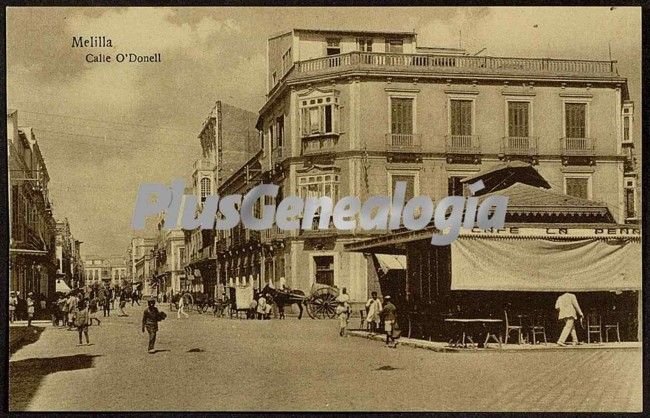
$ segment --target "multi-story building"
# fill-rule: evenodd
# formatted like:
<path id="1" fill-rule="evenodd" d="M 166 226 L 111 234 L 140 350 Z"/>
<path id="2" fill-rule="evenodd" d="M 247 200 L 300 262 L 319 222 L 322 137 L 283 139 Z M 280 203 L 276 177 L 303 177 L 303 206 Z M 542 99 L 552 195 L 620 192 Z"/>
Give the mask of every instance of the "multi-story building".
<path id="1" fill-rule="evenodd" d="M 8 184 L 9 188 L 9 255 L 9 290 L 20 292 L 22 298 L 29 292 L 41 293 L 46 296 L 54 294 L 57 268 L 55 249 L 56 235 L 56 227 L 48 194 L 49 175 L 35 135 L 32 129 L 19 127 L 17 111 L 7 113 Z"/>
<path id="2" fill-rule="evenodd" d="M 187 288 L 186 276 L 184 267 L 185 249 L 184 234 L 182 230 L 178 228 L 168 230 L 163 228 L 163 218 L 161 215 L 158 225 L 158 232 L 154 249 L 154 258 L 155 264 L 154 275 L 156 285 L 161 293 L 166 293 L 169 295 L 176 294 Z"/>
<path id="3" fill-rule="evenodd" d="M 406 200 L 415 195 L 427 195 L 436 200 L 448 195 L 466 194 L 460 180 L 500 161 L 519 160 L 529 161 L 551 185 L 554 191 L 605 203 L 618 223 L 635 222 L 639 216 L 634 159 L 633 110 L 626 79 L 618 73 L 615 61 L 469 56 L 464 50 L 420 47 L 415 33 L 312 30 L 295 29 L 268 39 L 267 101 L 261 109 L 257 126 L 263 136 L 262 181 L 281 185 L 281 196 L 330 196 L 334 201 L 343 196 L 358 196 L 362 202 L 371 196 L 391 196 L 396 182 L 407 182 Z M 371 262 L 364 254 L 342 252 L 344 244 L 369 236 L 369 231 L 281 231 L 274 229 L 260 236 L 265 248 L 265 279 L 277 280 L 282 274 L 290 287 L 306 290 L 315 282 L 347 287 L 353 300 L 366 300 Z"/>
<path id="4" fill-rule="evenodd" d="M 152 289 L 151 282 L 154 270 L 152 266 L 154 256 L 153 252 L 155 244 L 155 237 L 136 236 L 132 238 L 129 250 L 130 257 L 129 264 L 127 271 L 129 275 L 130 283 L 135 286 L 141 284 L 143 293 L 147 296 L 152 294 Z"/>
<path id="5" fill-rule="evenodd" d="M 203 202 L 207 196 L 213 194 L 225 179 L 229 178 L 241 168 L 251 156 L 260 149 L 260 139 L 255 127 L 258 114 L 217 101 L 203 125 L 199 137 L 203 156 L 195 162 L 192 177 L 192 183 L 186 192 L 195 195 L 198 202 Z M 184 267 L 186 271 L 187 283 L 186 288 L 195 291 L 211 292 L 216 282 L 216 258 L 214 251 L 216 234 L 214 230 L 196 230 L 184 230 L 186 256 Z"/>
<path id="6" fill-rule="evenodd" d="M 84 257 L 84 267 L 87 285 L 103 284 L 109 284 L 113 286 L 122 286 L 127 279 L 127 268 L 124 259 L 120 256 L 111 256 L 107 257 L 97 256 Z"/>

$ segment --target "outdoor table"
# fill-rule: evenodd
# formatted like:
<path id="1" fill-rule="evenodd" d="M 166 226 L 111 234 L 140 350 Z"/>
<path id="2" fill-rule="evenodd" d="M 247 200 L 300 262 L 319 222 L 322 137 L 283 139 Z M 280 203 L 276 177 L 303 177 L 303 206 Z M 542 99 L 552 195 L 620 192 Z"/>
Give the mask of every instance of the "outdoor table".
<path id="1" fill-rule="evenodd" d="M 473 325 L 479 324 L 484 325 L 494 324 L 504 322 L 500 319 L 486 318 L 446 318 L 443 322 L 450 323 L 455 323 L 460 325 L 462 330 L 462 338 L 456 341 L 455 346 L 461 345 L 466 348 L 466 338 L 470 343 L 474 344 L 472 337 L 467 333 L 467 328 Z M 488 327 L 485 343 L 491 338 L 501 346 L 501 339 L 495 334 L 491 332 Z"/>

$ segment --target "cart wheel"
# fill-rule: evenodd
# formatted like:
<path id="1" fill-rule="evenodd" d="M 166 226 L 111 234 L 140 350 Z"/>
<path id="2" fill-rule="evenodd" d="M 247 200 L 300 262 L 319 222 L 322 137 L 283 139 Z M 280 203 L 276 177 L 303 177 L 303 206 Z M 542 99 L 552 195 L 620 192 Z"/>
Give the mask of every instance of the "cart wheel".
<path id="1" fill-rule="evenodd" d="M 334 318 L 336 314 L 336 296 L 328 292 L 320 292 L 314 295 L 309 300 L 307 304 L 307 312 L 312 319 Z"/>

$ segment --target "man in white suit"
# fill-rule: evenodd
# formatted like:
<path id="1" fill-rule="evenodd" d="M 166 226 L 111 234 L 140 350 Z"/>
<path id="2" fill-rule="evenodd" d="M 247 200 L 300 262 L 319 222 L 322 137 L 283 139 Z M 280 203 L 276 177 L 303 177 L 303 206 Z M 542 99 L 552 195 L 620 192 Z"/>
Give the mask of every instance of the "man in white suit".
<path id="1" fill-rule="evenodd" d="M 574 294 L 568 292 L 559 296 L 555 305 L 555 309 L 558 310 L 558 314 L 559 320 L 565 322 L 564 327 L 557 342 L 558 345 L 562 346 L 566 346 L 566 340 L 570 332 L 573 345 L 577 345 L 578 341 L 575 325 L 575 320 L 584 317 L 583 313 Z"/>

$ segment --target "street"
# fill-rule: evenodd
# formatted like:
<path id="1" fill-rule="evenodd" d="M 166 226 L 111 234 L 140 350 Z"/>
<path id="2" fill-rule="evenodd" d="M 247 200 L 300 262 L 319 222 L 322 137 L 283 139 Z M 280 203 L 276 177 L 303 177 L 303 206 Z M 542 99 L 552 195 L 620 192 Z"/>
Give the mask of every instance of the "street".
<path id="1" fill-rule="evenodd" d="M 137 411 L 142 410 L 174 410 L 178 411 L 229 410 L 276 411 L 280 410 L 463 411 L 641 411 L 641 349 L 542 350 L 535 352 L 473 351 L 458 353 L 440 353 L 402 346 L 395 349 L 384 348 L 380 342 L 356 337 L 338 337 L 336 321 L 288 318 L 284 320 L 255 321 L 217 318 L 192 312 L 189 318 L 177 319 L 174 311 L 161 323 L 155 355 L 146 352 L 147 336 L 141 333 L 140 323 L 143 307 L 128 308 L 129 317 L 102 318 L 102 325 L 90 327 L 90 346 L 76 346 L 78 333 L 48 326 L 38 341 L 19 350 L 10 360 L 10 408 L 38 411 L 87 410 Z"/>

